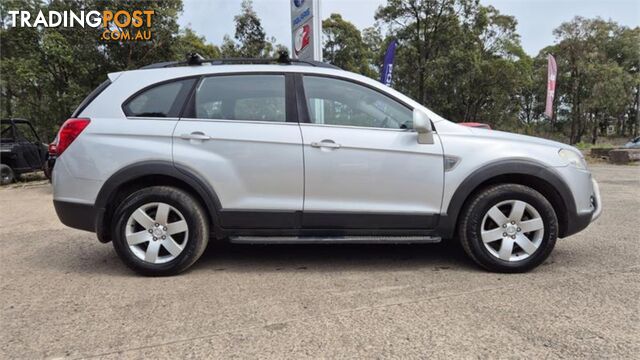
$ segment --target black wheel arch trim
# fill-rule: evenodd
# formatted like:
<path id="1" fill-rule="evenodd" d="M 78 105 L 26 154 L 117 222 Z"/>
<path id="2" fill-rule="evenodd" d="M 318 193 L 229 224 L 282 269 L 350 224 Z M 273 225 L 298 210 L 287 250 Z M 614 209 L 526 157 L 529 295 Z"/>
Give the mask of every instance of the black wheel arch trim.
<path id="1" fill-rule="evenodd" d="M 212 222 L 212 231 L 219 224 L 218 215 L 221 208 L 221 203 L 216 193 L 196 171 L 185 166 L 167 161 L 146 161 L 129 165 L 113 174 L 109 178 L 103 185 L 96 198 L 95 204 L 96 212 L 96 221 L 95 228 L 98 239 L 102 242 L 106 242 L 110 241 L 110 227 L 111 215 L 108 210 L 111 202 L 116 196 L 120 187 L 128 183 L 134 182 L 138 179 L 146 178 L 156 176 L 163 176 L 175 179 L 184 183 L 191 188 L 202 201 L 209 215 Z"/>
<path id="2" fill-rule="evenodd" d="M 561 227 L 563 230 L 559 237 L 568 236 L 581 230 L 589 224 L 584 225 L 576 211 L 575 201 L 568 185 L 562 178 L 559 173 L 551 167 L 535 161 L 526 159 L 511 159 L 493 162 L 483 166 L 470 174 L 457 188 L 446 210 L 446 214 L 441 215 L 437 230 L 446 238 L 455 237 L 459 217 L 468 198 L 484 184 L 504 176 L 530 176 L 551 186 L 562 203 L 565 213 L 559 215 L 559 222 L 561 217 L 566 217 Z"/>

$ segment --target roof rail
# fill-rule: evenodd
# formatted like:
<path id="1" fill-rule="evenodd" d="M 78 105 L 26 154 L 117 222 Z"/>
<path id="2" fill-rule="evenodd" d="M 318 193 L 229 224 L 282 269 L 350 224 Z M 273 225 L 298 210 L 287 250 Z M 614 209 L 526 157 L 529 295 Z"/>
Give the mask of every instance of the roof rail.
<path id="1" fill-rule="evenodd" d="M 152 69 L 185 66 L 198 66 L 207 63 L 211 65 L 249 64 L 267 64 L 296 65 L 306 65 L 316 67 L 336 69 L 341 69 L 334 65 L 318 61 L 310 61 L 295 59 L 290 59 L 284 51 L 278 58 L 231 58 L 209 59 L 205 59 L 200 55 L 196 53 L 187 54 L 187 61 L 180 61 L 164 62 L 152 64 L 139 68 L 142 69 Z"/>

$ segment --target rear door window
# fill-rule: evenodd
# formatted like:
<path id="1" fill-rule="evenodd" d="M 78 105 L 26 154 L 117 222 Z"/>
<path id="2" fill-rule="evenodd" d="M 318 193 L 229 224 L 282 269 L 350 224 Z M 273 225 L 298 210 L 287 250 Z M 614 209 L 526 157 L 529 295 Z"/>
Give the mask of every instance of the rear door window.
<path id="1" fill-rule="evenodd" d="M 285 75 L 230 75 L 228 76 L 216 76 L 204 78 L 197 88 L 195 99 L 195 118 L 206 119 L 237 120 L 253 121 L 286 122 Z"/>
<path id="2" fill-rule="evenodd" d="M 179 116 L 189 92 L 196 80 L 191 78 L 160 84 L 144 90 L 135 95 L 124 104 L 123 110 L 128 117 L 156 117 L 160 118 L 169 117 L 174 118 Z"/>

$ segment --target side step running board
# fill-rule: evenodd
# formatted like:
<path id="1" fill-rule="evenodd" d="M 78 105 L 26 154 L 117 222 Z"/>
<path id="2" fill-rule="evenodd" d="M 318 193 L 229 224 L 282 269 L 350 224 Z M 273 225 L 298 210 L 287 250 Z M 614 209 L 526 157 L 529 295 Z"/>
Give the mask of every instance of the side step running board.
<path id="1" fill-rule="evenodd" d="M 330 237 L 316 237 L 312 236 L 308 237 L 288 236 L 237 236 L 229 238 L 231 243 L 254 244 L 397 244 L 420 243 L 440 243 L 441 237 L 421 236 L 352 236 Z"/>

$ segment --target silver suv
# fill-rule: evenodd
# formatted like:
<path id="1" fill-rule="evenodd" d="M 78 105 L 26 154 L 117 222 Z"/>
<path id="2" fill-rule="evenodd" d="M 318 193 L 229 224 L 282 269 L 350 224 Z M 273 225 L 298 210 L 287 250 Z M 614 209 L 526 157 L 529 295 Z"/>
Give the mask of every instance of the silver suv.
<path id="1" fill-rule="evenodd" d="M 558 237 L 566 237 L 581 231 L 600 215 L 601 209 L 598 187 L 578 150 L 565 144 L 510 133 L 465 127 L 449 122 L 408 97 L 373 80 L 323 63 L 284 61 L 280 63 L 238 63 L 232 60 L 158 64 L 137 70 L 108 74 L 108 80 L 89 95 L 58 133 L 57 160 L 53 173 L 54 203 L 59 219 L 69 227 L 95 232 L 102 243 L 111 241 L 124 264 L 145 275 L 172 275 L 187 269 L 200 257 L 210 239 L 244 243 L 416 243 L 458 238 L 467 254 L 484 269 L 502 272 L 521 272 L 534 268 L 548 257 Z"/>

